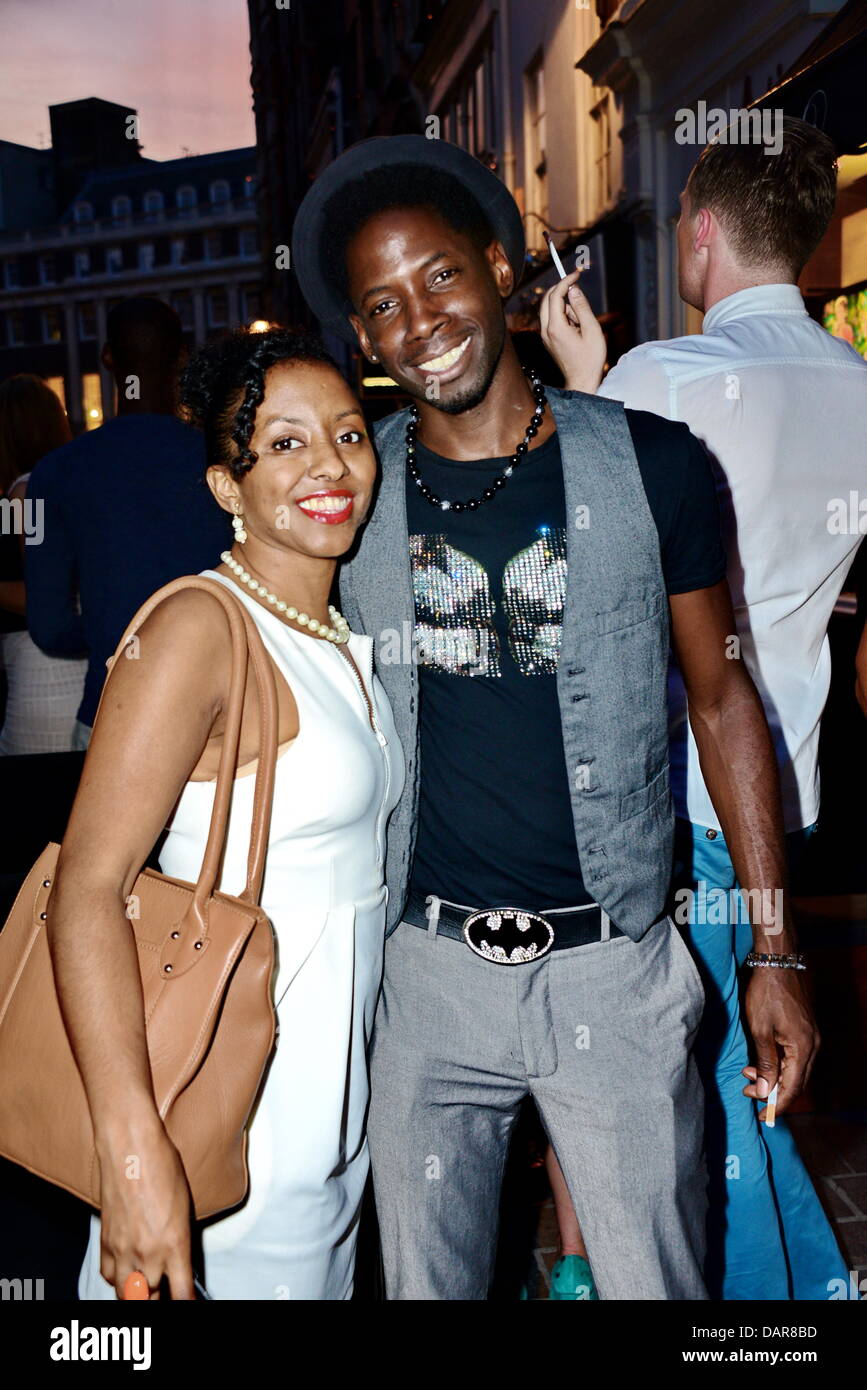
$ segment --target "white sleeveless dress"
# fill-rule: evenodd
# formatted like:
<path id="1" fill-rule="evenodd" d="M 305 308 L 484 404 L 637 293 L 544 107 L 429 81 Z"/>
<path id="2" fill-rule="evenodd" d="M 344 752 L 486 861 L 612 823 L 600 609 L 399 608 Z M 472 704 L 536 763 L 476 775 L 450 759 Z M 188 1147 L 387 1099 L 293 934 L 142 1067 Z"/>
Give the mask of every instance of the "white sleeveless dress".
<path id="1" fill-rule="evenodd" d="M 248 1133 L 249 1192 L 244 1205 L 203 1225 L 204 1284 L 215 1300 L 343 1300 L 351 1296 L 359 1209 L 369 1165 L 365 1123 L 369 1091 L 367 1051 L 382 974 L 387 889 L 384 880 L 386 822 L 401 793 L 406 771 L 387 696 L 372 668 L 372 638 L 353 632 L 348 643 L 373 704 L 378 732 L 372 730 L 362 689 L 348 661 L 332 644 L 289 627 L 224 575 L 204 570 L 239 595 L 255 619 L 267 649 L 292 690 L 299 713 L 299 734 L 278 756 L 272 818 L 261 902 L 275 929 L 278 959 L 274 989 L 279 1031 L 278 1043 L 257 1102 Z M 175 809 L 160 856 L 162 872 L 192 882 L 200 869 L 216 783 L 187 782 Z M 254 779 L 253 768 L 235 779 L 221 888 L 232 895 L 244 890 Z M 115 1290 L 100 1275 L 100 1222 L 93 1213 L 88 1247 L 79 1277 L 80 1299 L 115 1299 Z"/>

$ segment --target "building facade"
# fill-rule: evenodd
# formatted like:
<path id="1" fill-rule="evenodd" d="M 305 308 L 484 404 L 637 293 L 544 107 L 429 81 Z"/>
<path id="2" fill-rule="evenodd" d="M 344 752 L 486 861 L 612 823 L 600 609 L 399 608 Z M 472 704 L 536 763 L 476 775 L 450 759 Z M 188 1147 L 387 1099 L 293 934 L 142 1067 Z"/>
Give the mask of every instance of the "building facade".
<path id="1" fill-rule="evenodd" d="M 134 295 L 156 296 L 172 304 L 180 315 L 189 347 L 199 347 L 211 333 L 258 319 L 261 314 L 261 260 L 258 232 L 255 149 L 248 148 L 166 161 L 145 160 L 125 131 L 135 131 L 133 110 L 94 100 L 51 108 L 53 151 L 0 148 L 3 213 L 7 208 L 6 172 L 28 168 L 33 194 L 29 204 L 14 204 L 0 231 L 0 379 L 23 370 L 44 376 L 64 401 L 73 429 L 93 428 L 114 413 L 114 384 L 100 360 L 109 309 L 121 299 Z"/>
<path id="2" fill-rule="evenodd" d="M 424 111 L 411 75 L 433 13 L 443 7 L 435 0 L 425 5 L 418 0 L 323 0 L 316 4 L 279 8 L 270 0 L 248 0 L 251 39 L 252 81 L 258 157 L 259 209 L 263 251 L 263 286 L 266 317 L 285 323 L 307 323 L 308 313 L 287 257 L 295 211 L 315 176 L 347 146 L 373 135 L 421 131 Z M 328 344 L 339 358 L 345 355 L 342 344 Z"/>
<path id="3" fill-rule="evenodd" d="M 632 227 L 617 204 L 623 176 L 614 95 L 576 67 L 577 60 L 598 37 L 612 7 L 601 0 L 538 0 L 530 6 L 515 0 L 448 0 L 431 26 L 413 75 L 441 137 L 465 147 L 499 173 L 515 197 L 524 217 L 528 256 L 522 284 L 508 306 L 513 326 L 531 326 L 537 321 L 539 298 L 557 278 L 542 233 L 548 229 L 571 270 L 578 247 L 587 273 L 581 282 L 608 329 L 617 326 L 620 338 L 632 335 Z"/>
<path id="4" fill-rule="evenodd" d="M 626 0 L 620 5 L 609 5 L 606 23 L 595 40 L 579 57 L 579 68 L 589 76 L 597 90 L 609 92 L 613 139 L 621 148 L 613 172 L 612 198 L 635 225 L 635 339 L 640 342 L 699 330 L 701 316 L 682 303 L 677 292 L 675 228 L 679 214 L 679 195 L 705 141 L 682 145 L 675 139 L 679 112 L 706 104 L 706 109 L 739 110 L 750 107 L 777 86 L 785 74 L 843 6 L 843 0 L 767 0 L 758 7 L 750 0 L 739 0 L 722 7 L 710 0 L 674 4 L 669 0 Z"/>
<path id="5" fill-rule="evenodd" d="M 705 102 L 707 109 L 742 110 L 768 98 L 839 19 L 849 36 L 867 0 L 734 0 L 722 9 L 711 0 L 435 0 L 423 5 L 410 0 L 331 0 L 281 11 L 267 0 L 250 0 L 259 147 L 262 219 L 271 247 L 288 242 L 295 209 L 314 176 L 347 145 L 375 134 L 417 130 L 460 144 L 495 170 L 513 193 L 523 213 L 529 253 L 522 284 L 508 306 L 513 327 L 533 326 L 540 296 L 557 279 L 541 233 L 549 229 L 567 266 L 590 263 L 581 283 L 607 329 L 610 361 L 637 342 L 699 330 L 702 316 L 681 302 L 677 290 L 675 230 L 681 190 L 704 142 L 678 143 L 679 113 Z M 850 211 L 837 240 L 846 250 L 846 266 L 833 270 L 826 264 L 811 265 L 803 287 L 813 298 L 836 284 L 849 286 L 860 266 L 861 224 L 863 157 L 849 153 L 841 166 L 841 201 Z M 266 285 L 275 318 L 305 316 L 292 273 L 271 271 L 266 250 Z M 822 125 L 814 103 L 803 113 Z"/>

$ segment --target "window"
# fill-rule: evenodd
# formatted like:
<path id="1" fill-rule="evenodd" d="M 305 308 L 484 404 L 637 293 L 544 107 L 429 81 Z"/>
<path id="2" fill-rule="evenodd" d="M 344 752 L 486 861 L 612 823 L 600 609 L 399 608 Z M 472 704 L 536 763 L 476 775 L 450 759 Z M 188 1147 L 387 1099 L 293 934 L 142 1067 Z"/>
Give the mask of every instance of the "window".
<path id="1" fill-rule="evenodd" d="M 194 326 L 194 308 L 191 294 L 185 292 L 176 294 L 172 298 L 172 304 L 179 317 L 183 330 L 191 330 Z"/>
<path id="2" fill-rule="evenodd" d="M 171 265 L 177 267 L 185 264 L 187 259 L 186 242 L 185 238 L 174 238 L 171 242 Z"/>
<path id="3" fill-rule="evenodd" d="M 242 258 L 249 259 L 255 258 L 258 254 L 258 236 L 255 228 L 242 228 L 239 234 L 239 254 Z"/>
<path id="4" fill-rule="evenodd" d="M 260 318 L 262 309 L 261 294 L 257 286 L 253 285 L 247 285 L 242 288 L 243 306 L 243 318 L 245 322 L 251 322 Z"/>
<path id="5" fill-rule="evenodd" d="M 127 223 L 130 219 L 132 211 L 132 203 L 130 197 L 126 195 L 116 195 L 112 200 L 112 216 L 113 220 L 116 225 Z"/>
<path id="6" fill-rule="evenodd" d="M 44 342 L 58 342 L 62 340 L 62 329 L 61 314 L 59 308 L 50 308 L 42 310 L 42 336 Z"/>
<path id="7" fill-rule="evenodd" d="M 164 209 L 164 200 L 162 192 L 158 190 L 149 190 L 144 194 L 143 204 L 145 215 L 150 220 L 156 220 L 162 216 Z"/>
<path id="8" fill-rule="evenodd" d="M 20 276 L 20 268 L 19 263 L 15 260 L 7 260 L 4 264 L 4 281 L 6 289 L 14 289 L 19 288 L 21 283 Z"/>
<path id="9" fill-rule="evenodd" d="M 197 193 L 195 187 L 190 185 L 186 185 L 179 188 L 176 192 L 176 206 L 179 211 L 186 211 L 194 209 L 197 204 Z"/>
<path id="10" fill-rule="evenodd" d="M 222 247 L 222 235 L 218 232 L 208 232 L 204 238 L 204 259 L 208 261 L 215 261 L 221 259 L 223 254 Z"/>
<path id="11" fill-rule="evenodd" d="M 7 317 L 7 341 L 10 346 L 18 346 L 23 344 L 26 340 L 25 324 L 24 315 L 19 312 L 10 312 Z"/>
<path id="12" fill-rule="evenodd" d="M 543 59 L 541 53 L 525 72 L 525 145 L 526 155 L 525 186 L 527 190 L 527 211 L 536 213 L 537 217 L 530 218 L 528 222 L 528 242 L 533 249 L 541 249 L 544 244 L 542 229 L 548 218 L 548 193 L 546 147 L 546 112 Z"/>
<path id="13" fill-rule="evenodd" d="M 607 93 L 590 111 L 594 122 L 594 136 L 596 175 L 596 183 L 595 192 L 597 213 L 603 211 L 610 202 L 612 194 L 611 150 L 611 127 L 609 97 Z"/>
<path id="14" fill-rule="evenodd" d="M 84 373 L 82 377 L 82 411 L 86 430 L 94 429 L 100 426 L 103 420 L 103 414 L 100 381 L 98 373 Z"/>
<path id="15" fill-rule="evenodd" d="M 92 303 L 78 304 L 78 326 L 79 338 L 83 340 L 95 339 L 97 335 L 97 325 L 95 307 Z"/>
<path id="16" fill-rule="evenodd" d="M 228 314 L 227 296 L 224 290 L 212 290 L 207 293 L 208 322 L 210 327 L 222 327 L 227 324 Z"/>
<path id="17" fill-rule="evenodd" d="M 140 270 L 148 272 L 154 270 L 155 260 L 155 245 L 151 242 L 144 242 L 139 244 L 138 249 L 138 264 Z"/>
<path id="18" fill-rule="evenodd" d="M 90 202 L 82 200 L 75 203 L 73 207 L 73 217 L 76 224 L 81 225 L 87 224 L 93 222 L 93 208 Z"/>
<path id="19" fill-rule="evenodd" d="M 89 275 L 90 271 L 90 252 L 87 250 L 80 250 L 75 252 L 74 261 L 74 273 L 76 278 L 83 278 Z"/>
<path id="20" fill-rule="evenodd" d="M 231 196 L 230 184 L 224 179 L 213 180 L 210 186 L 210 200 L 213 205 L 218 206 L 229 203 Z"/>
<path id="21" fill-rule="evenodd" d="M 123 261 L 123 252 L 121 248 L 111 248 L 106 251 L 106 272 L 110 275 L 116 275 L 122 272 L 124 268 Z"/>
<path id="22" fill-rule="evenodd" d="M 256 178 L 252 175 L 248 174 L 244 180 L 244 194 L 246 199 L 252 199 L 256 196 L 257 188 Z"/>
<path id="23" fill-rule="evenodd" d="M 57 283 L 57 275 L 56 258 L 52 253 L 39 257 L 39 280 L 41 285 L 53 285 Z"/>
<path id="24" fill-rule="evenodd" d="M 63 377 L 49 377 L 45 379 L 45 383 L 53 392 L 66 410 L 65 385 Z"/>
<path id="25" fill-rule="evenodd" d="M 461 145 L 479 158 L 491 168 L 496 168 L 496 145 L 494 69 L 492 40 L 489 36 L 459 76 L 439 114 L 442 124 L 442 137 L 447 141 Z"/>

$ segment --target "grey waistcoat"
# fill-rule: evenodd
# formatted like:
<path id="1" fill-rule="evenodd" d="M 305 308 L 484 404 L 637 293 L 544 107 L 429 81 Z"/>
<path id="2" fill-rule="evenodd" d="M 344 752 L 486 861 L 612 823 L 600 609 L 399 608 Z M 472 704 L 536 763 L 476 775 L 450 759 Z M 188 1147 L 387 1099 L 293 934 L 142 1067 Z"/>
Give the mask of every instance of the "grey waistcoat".
<path id="1" fill-rule="evenodd" d="M 570 782 L 576 842 L 586 888 L 625 934 L 638 940 L 664 910 L 670 875 L 674 822 L 669 783 L 666 681 L 669 640 L 669 613 L 656 528 L 645 493 L 622 404 L 605 398 L 546 388 L 558 432 L 564 472 L 568 570 L 557 681 L 561 728 L 549 732 L 562 741 Z M 419 775 L 418 668 L 411 656 L 414 608 L 405 499 L 405 435 L 406 409 L 377 424 L 375 437 L 382 468 L 381 488 L 356 554 L 341 568 L 341 607 L 352 628 L 372 636 L 376 671 L 388 695 L 406 759 L 404 792 L 389 821 L 386 869 L 389 935 L 400 921 L 405 905 L 417 823 Z M 495 500 L 478 514 L 487 524 L 495 525 Z"/>

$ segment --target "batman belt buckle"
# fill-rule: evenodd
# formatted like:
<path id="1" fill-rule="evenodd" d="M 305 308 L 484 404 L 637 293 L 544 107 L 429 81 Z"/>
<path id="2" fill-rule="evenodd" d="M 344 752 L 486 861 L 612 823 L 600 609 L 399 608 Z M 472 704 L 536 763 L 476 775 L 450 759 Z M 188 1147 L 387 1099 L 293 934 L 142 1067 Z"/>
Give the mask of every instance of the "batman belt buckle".
<path id="1" fill-rule="evenodd" d="M 470 949 L 485 960 L 502 965 L 516 965 L 537 960 L 551 951 L 554 940 L 554 930 L 550 923 L 539 914 L 512 907 L 484 909 L 470 914 L 463 922 L 463 936 Z"/>

